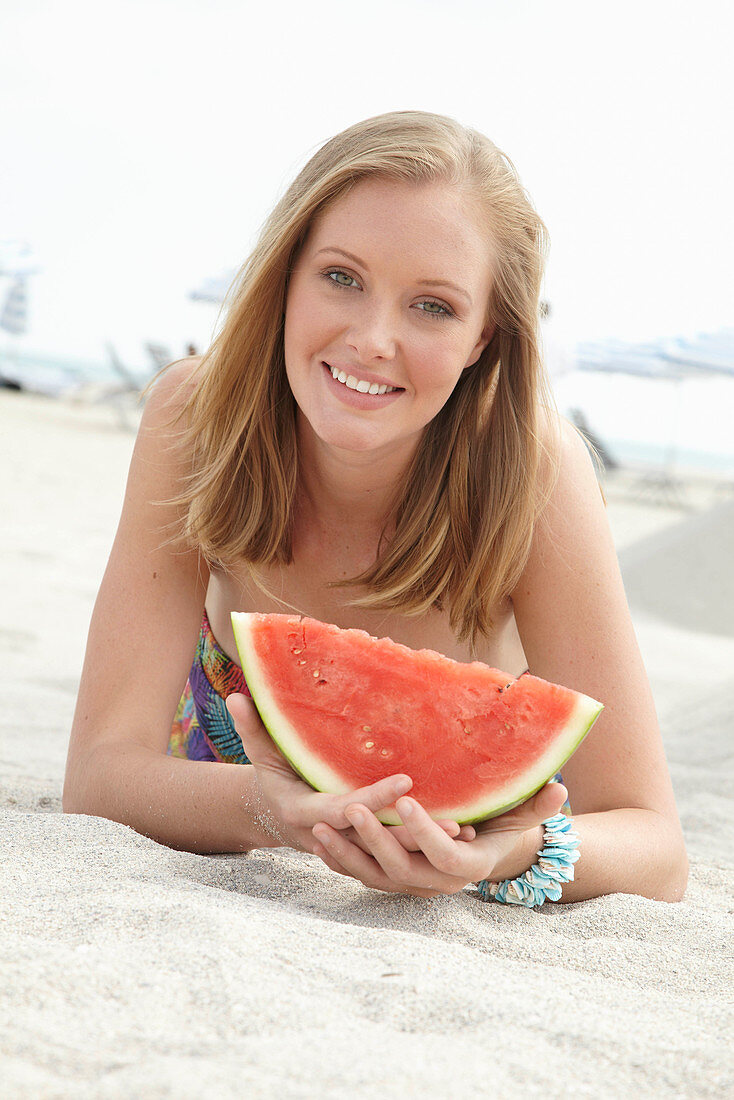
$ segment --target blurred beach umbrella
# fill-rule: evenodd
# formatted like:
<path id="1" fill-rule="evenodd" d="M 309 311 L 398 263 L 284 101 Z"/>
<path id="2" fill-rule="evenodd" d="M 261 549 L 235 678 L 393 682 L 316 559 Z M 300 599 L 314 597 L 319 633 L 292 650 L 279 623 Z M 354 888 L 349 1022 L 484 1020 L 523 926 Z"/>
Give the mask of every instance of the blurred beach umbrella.
<path id="1" fill-rule="evenodd" d="M 11 283 L 0 318 L 0 327 L 12 335 L 22 335 L 27 329 L 27 280 L 25 275 L 16 275 Z"/>
<path id="2" fill-rule="evenodd" d="M 728 375 L 734 377 L 734 329 L 723 329 L 710 334 L 701 334 L 692 339 L 676 338 L 647 343 L 627 343 L 614 339 L 597 343 L 584 343 L 577 345 L 576 356 L 578 369 L 585 371 L 620 373 L 643 377 L 673 380 L 702 375 Z"/>
<path id="3" fill-rule="evenodd" d="M 680 484 L 674 473 L 677 457 L 679 432 L 683 416 L 682 383 L 687 379 L 728 376 L 734 378 L 734 329 L 722 329 L 715 333 L 698 335 L 693 339 L 675 338 L 647 343 L 627 343 L 616 340 L 594 343 L 582 343 L 577 346 L 577 367 L 582 371 L 622 374 L 671 383 L 675 386 L 676 397 L 669 438 L 665 451 L 662 471 L 657 475 L 648 475 L 643 481 L 658 491 L 662 491 L 673 501 L 680 502 Z"/>
<path id="4" fill-rule="evenodd" d="M 680 377 L 682 373 L 679 367 L 667 359 L 661 344 L 627 343 L 619 340 L 612 339 L 598 343 L 580 343 L 576 349 L 576 362 L 578 370 L 608 373 L 620 373 L 649 378 L 669 379 Z"/>
<path id="5" fill-rule="evenodd" d="M 204 279 L 198 287 L 191 291 L 189 295 L 190 299 L 219 305 L 223 302 L 230 287 L 237 273 L 235 269 L 224 272 L 218 276 L 211 276 Z"/>
<path id="6" fill-rule="evenodd" d="M 734 328 L 725 328 L 713 333 L 700 334 L 689 340 L 679 338 L 670 341 L 665 348 L 665 356 L 668 362 L 687 373 L 703 373 L 734 376 Z"/>

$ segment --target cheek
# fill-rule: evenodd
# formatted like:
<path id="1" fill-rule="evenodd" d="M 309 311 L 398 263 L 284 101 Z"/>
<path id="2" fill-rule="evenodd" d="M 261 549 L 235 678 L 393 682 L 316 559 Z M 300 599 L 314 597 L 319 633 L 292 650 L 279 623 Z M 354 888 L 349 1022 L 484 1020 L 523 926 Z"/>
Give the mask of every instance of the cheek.
<path id="1" fill-rule="evenodd" d="M 298 350 L 307 351 L 311 346 L 315 346 L 322 342 L 329 329 L 328 315 L 321 304 L 311 296 L 310 300 L 304 295 L 297 294 L 288 300 L 286 308 L 284 335 L 286 353 Z"/>
<path id="2" fill-rule="evenodd" d="M 449 332 L 438 338 L 434 336 L 417 340 L 413 344 L 411 360 L 415 371 L 419 373 L 424 386 L 439 391 L 454 387 L 466 363 L 467 353 L 462 341 L 458 340 Z"/>

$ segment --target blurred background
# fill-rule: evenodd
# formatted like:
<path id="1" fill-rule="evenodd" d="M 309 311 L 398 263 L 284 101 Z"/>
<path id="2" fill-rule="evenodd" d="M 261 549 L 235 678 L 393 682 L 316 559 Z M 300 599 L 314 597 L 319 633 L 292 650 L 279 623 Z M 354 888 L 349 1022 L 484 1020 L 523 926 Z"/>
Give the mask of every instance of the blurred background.
<path id="1" fill-rule="evenodd" d="M 268 5 L 232 0 L 66 0 L 0 0 L 0 149 L 0 381 L 7 386 L 95 402 L 116 401 L 121 424 L 130 421 L 118 399 L 135 391 L 161 363 L 207 347 L 215 330 L 222 296 L 255 239 L 262 221 L 293 175 L 323 141 L 352 122 L 387 110 L 417 108 L 448 114 L 487 133 L 511 157 L 551 234 L 551 252 L 544 290 L 543 340 L 559 406 L 595 438 L 609 468 L 648 472 L 647 485 L 673 498 L 680 473 L 700 472 L 728 483 L 734 476 L 734 245 L 730 4 L 709 0 L 693 5 L 667 1 L 600 3 L 479 0 L 374 0 L 368 5 L 280 0 Z"/>

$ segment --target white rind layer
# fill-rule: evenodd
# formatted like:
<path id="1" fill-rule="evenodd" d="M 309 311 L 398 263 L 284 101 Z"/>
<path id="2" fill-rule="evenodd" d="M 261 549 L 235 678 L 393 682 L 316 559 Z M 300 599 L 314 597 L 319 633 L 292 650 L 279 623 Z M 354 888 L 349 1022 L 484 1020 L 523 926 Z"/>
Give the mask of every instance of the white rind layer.
<path id="1" fill-rule="evenodd" d="M 325 793 L 344 794 L 354 789 L 304 745 L 296 730 L 274 702 L 253 638 L 254 614 L 233 612 L 231 616 L 234 634 L 246 680 L 263 722 L 272 738 L 297 772 L 314 788 Z M 445 818 L 462 823 L 476 822 L 500 815 L 527 800 L 559 771 L 586 735 L 603 709 L 602 704 L 584 694 L 579 696 L 564 729 L 532 767 L 516 779 L 467 805 L 438 807 L 431 812 L 435 819 Z M 376 815 L 386 824 L 403 824 L 396 813 L 388 810 Z"/>

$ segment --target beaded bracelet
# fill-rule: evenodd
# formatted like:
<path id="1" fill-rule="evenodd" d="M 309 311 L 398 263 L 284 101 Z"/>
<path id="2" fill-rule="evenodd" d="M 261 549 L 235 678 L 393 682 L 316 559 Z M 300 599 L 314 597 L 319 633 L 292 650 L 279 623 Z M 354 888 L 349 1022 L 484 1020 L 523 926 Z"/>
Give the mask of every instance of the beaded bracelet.
<path id="1" fill-rule="evenodd" d="M 579 859 L 579 837 L 573 830 L 573 819 L 561 812 L 544 821 L 544 847 L 537 853 L 538 861 L 518 878 L 497 883 L 484 879 L 477 884 L 480 895 L 484 901 L 492 900 L 509 904 L 519 904 L 531 908 L 542 905 L 546 899 L 557 901 L 561 898 L 561 884 L 574 880 L 573 864 Z"/>

